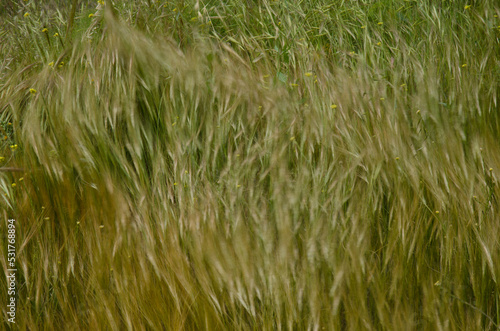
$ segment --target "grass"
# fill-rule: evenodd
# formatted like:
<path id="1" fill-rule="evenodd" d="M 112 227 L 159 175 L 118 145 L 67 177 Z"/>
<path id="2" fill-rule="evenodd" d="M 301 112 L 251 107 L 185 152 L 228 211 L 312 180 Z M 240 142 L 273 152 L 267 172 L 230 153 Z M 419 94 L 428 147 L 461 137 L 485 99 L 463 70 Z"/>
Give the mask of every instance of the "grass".
<path id="1" fill-rule="evenodd" d="M 8 217 L 17 219 L 17 329 L 201 330 L 272 330 L 276 329 L 335 330 L 494 330 L 500 328 L 500 213 L 499 208 L 500 140 L 500 8 L 492 2 L 370 1 L 193 1 L 47 2 L 9 0 L 0 4 L 0 194 L 6 235 Z M 7 235 L 0 237 L 0 263 L 7 270 Z M 3 277 L 0 298 L 8 298 Z"/>

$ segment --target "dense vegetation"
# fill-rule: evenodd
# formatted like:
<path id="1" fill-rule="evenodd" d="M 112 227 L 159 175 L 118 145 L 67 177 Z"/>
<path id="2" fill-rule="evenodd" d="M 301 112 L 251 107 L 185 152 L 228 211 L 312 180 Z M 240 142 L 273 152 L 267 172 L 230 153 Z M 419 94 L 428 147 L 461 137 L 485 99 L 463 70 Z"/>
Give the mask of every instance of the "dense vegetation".
<path id="1" fill-rule="evenodd" d="M 491 330 L 500 328 L 500 212 L 499 208 L 500 144 L 500 6 L 493 1 L 434 1 L 224 0 L 128 1 L 3 1 L 0 5 L 0 203 L 2 207 L 0 262 L 7 269 L 6 219 L 17 219 L 18 308 L 16 322 L 19 329 L 83 330 L 100 329 L 272 330 L 276 329 L 341 330 Z M 1 303 L 7 296 L 4 276 L 0 285 Z"/>

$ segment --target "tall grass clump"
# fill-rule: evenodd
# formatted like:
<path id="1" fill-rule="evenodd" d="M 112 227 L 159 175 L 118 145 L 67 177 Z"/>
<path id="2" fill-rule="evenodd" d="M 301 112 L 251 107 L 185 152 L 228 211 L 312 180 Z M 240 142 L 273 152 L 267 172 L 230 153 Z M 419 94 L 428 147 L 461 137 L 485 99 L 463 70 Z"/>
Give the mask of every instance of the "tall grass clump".
<path id="1" fill-rule="evenodd" d="M 498 180 L 500 175 L 500 8 L 494 1 L 414 2 L 395 0 L 354 2 L 326 1 L 212 1 L 208 0 L 63 2 L 11 1 L 0 3 L 0 202 L 2 208 L 1 265 L 7 270 L 7 218 L 17 219 L 17 329 L 202 330 L 495 330 L 500 328 L 500 221 Z M 1 279 L 0 298 L 8 299 L 5 277 Z"/>

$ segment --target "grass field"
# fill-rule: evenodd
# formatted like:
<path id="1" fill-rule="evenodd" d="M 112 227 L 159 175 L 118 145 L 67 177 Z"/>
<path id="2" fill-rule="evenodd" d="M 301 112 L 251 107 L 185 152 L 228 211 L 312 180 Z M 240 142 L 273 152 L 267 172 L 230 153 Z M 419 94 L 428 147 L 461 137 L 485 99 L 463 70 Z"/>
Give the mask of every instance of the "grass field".
<path id="1" fill-rule="evenodd" d="M 495 1 L 370 1 L 284 0 L 67 1 L 3 0 L 0 7 L 0 264 L 8 274 L 8 218 L 16 219 L 16 325 L 7 322 L 7 277 L 0 279 L 1 329 L 39 330 L 496 330 L 500 328 L 500 4 Z"/>

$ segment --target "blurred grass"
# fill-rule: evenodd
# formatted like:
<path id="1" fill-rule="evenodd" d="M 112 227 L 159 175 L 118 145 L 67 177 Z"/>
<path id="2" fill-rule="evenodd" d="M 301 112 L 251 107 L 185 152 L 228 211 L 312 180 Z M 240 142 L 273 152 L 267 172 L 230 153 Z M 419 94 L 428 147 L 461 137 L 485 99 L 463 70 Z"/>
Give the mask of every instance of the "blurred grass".
<path id="1" fill-rule="evenodd" d="M 492 2 L 381 1 L 377 2 L 283 1 L 153 1 L 80 3 L 21 1 L 0 4 L 0 122 L 2 167 L 22 168 L 24 172 L 0 171 L 3 217 L 17 219 L 18 313 L 16 320 L 18 329 L 254 329 L 291 329 L 492 330 L 500 327 L 499 277 L 500 229 L 498 204 L 500 157 L 500 115 L 498 108 L 500 69 L 500 8 Z M 0 261 L 6 270 L 6 236 L 1 236 Z M 2 282 L 0 297 L 8 297 Z"/>

